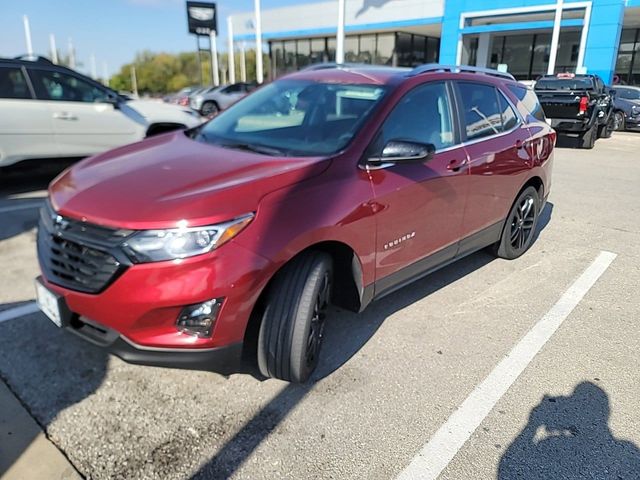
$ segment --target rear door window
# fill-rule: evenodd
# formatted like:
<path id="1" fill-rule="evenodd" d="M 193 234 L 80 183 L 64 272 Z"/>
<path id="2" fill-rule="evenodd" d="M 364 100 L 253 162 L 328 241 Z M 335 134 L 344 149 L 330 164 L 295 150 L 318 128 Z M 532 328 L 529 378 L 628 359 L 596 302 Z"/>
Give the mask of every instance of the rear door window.
<path id="1" fill-rule="evenodd" d="M 17 67 L 0 67 L 0 98 L 9 99 L 31 99 L 32 97 L 24 75 L 21 69 Z"/>
<path id="2" fill-rule="evenodd" d="M 104 102 L 108 97 L 107 91 L 99 88 L 92 84 L 74 76 L 55 71 L 35 69 L 31 69 L 29 74 L 33 82 L 38 97 L 46 100 L 63 101 L 92 103 L 99 102 Z"/>
<path id="3" fill-rule="evenodd" d="M 463 120 L 467 140 L 475 140 L 504 132 L 502 121 L 501 109 L 499 103 L 496 88 L 490 85 L 468 82 L 458 82 L 458 87 L 460 94 L 462 105 L 463 115 L 462 122 Z"/>

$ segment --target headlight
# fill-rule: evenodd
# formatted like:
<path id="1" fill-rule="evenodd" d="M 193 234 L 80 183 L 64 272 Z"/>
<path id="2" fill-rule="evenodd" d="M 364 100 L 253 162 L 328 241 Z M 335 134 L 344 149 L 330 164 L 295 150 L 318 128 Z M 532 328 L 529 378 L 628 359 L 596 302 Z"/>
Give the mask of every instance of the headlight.
<path id="1" fill-rule="evenodd" d="M 636 116 L 640 115 L 640 108 L 637 106 L 632 106 L 631 110 L 631 114 L 632 116 Z"/>
<path id="2" fill-rule="evenodd" d="M 179 259 L 202 254 L 219 247 L 233 238 L 245 228 L 255 218 L 252 212 L 227 222 L 210 226 L 140 231 L 129 238 L 122 246 L 130 258 L 136 263 L 143 263 Z"/>

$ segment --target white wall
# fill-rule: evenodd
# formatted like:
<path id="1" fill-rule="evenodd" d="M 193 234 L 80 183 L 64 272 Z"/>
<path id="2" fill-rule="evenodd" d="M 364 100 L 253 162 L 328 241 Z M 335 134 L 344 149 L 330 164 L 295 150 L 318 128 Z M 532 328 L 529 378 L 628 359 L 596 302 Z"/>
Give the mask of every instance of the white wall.
<path id="1" fill-rule="evenodd" d="M 442 17 L 444 10 L 444 0 L 346 0 L 346 27 L 353 26 L 383 23 L 426 18 Z M 338 2 L 334 1 L 292 6 L 274 9 L 263 9 L 262 16 L 262 28 L 263 34 L 291 32 L 303 30 L 328 29 L 336 29 Z M 255 34 L 251 26 L 254 21 L 253 12 L 233 15 L 233 27 L 235 36 Z"/>

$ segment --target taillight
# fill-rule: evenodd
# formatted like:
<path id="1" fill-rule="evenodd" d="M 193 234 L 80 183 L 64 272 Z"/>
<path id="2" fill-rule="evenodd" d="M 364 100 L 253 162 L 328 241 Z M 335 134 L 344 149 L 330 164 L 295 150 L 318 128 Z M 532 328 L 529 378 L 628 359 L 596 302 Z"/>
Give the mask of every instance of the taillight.
<path id="1" fill-rule="evenodd" d="M 579 113 L 582 114 L 586 113 L 587 111 L 589 99 L 589 97 L 585 96 L 584 96 L 580 98 L 579 109 Z"/>

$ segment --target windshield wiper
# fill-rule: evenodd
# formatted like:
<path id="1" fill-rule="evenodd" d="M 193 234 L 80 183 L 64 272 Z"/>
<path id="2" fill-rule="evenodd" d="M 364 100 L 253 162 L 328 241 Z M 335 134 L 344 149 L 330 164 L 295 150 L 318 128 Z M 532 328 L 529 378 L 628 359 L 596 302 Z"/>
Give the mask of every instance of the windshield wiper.
<path id="1" fill-rule="evenodd" d="M 243 143 L 223 143 L 219 145 L 226 148 L 242 150 L 274 156 L 288 156 L 287 152 L 283 151 L 283 150 L 272 147 L 257 144 Z"/>

